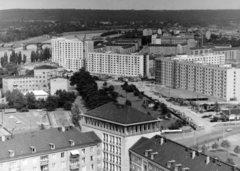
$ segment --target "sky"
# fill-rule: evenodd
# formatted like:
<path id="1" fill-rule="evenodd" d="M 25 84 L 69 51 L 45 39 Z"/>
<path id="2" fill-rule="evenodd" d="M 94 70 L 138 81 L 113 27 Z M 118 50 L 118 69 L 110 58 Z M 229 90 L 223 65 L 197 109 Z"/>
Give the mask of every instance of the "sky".
<path id="1" fill-rule="evenodd" d="M 22 8 L 29 9 L 27 8 L 36 9 L 62 8 L 89 9 L 131 9 L 140 10 L 144 9 L 151 10 L 171 10 L 194 9 L 240 9 L 240 0 L 0 0 L 0 9 L 11 9 Z"/>

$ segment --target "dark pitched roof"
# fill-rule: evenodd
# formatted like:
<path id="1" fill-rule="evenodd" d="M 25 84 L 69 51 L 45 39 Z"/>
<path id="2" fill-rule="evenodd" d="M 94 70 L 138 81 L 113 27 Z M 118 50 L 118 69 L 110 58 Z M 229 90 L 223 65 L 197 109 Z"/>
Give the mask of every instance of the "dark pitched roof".
<path id="1" fill-rule="evenodd" d="M 34 146 L 36 149 L 36 153 L 33 154 L 40 153 L 46 153 L 50 151 L 50 143 L 56 144 L 55 145 L 55 149 L 51 151 L 55 151 L 61 149 L 74 149 L 77 147 L 83 147 L 89 145 L 96 145 L 96 144 L 101 142 L 101 141 L 94 132 L 89 132 L 83 133 L 79 132 L 76 128 L 72 127 L 74 128 L 67 130 L 64 132 L 61 131 L 57 128 L 48 129 L 34 132 L 35 133 L 27 132 L 28 133 L 17 134 L 13 135 L 12 139 L 4 141 L 0 141 L 0 161 L 2 160 L 6 160 L 10 159 L 8 150 L 13 150 L 14 152 L 14 157 L 11 157 L 11 159 L 17 157 L 15 158 L 27 156 L 33 155 L 30 149 L 30 146 Z M 69 140 L 73 140 L 76 144 L 74 146 L 70 146 Z"/>
<path id="2" fill-rule="evenodd" d="M 217 170 L 220 171 L 231 171 L 233 170 L 233 166 L 226 163 L 218 160 L 220 164 L 216 163 L 214 158 L 210 157 L 210 161 L 207 165 L 206 162 L 207 155 L 204 154 L 196 151 L 196 155 L 192 160 L 192 155 L 191 155 L 193 150 L 189 148 L 170 140 L 164 138 L 164 142 L 161 146 L 161 140 L 162 136 L 156 135 L 150 139 L 146 140 L 145 141 L 140 139 L 137 143 L 138 143 L 138 145 L 134 144 L 135 145 L 130 148 L 130 151 L 134 152 L 149 160 L 154 162 L 161 166 L 166 168 L 168 162 L 174 160 L 176 165 L 177 164 L 181 164 L 183 168 L 184 167 L 188 167 L 190 171 L 208 171 L 206 170 L 213 171 Z M 150 156 L 148 157 L 145 156 L 145 150 L 149 150 L 151 148 L 152 152 L 157 152 L 159 153 L 155 155 L 153 161 Z"/>
<path id="3" fill-rule="evenodd" d="M 94 117 L 101 119 L 110 121 L 115 122 L 121 124 L 126 124 L 124 125 L 130 124 L 134 124 L 142 122 L 154 121 L 158 121 L 156 119 L 151 116 L 140 111 L 132 107 L 120 104 L 118 104 L 110 102 L 110 103 L 104 105 L 87 112 L 86 115 Z"/>
<path id="4" fill-rule="evenodd" d="M 53 66 L 47 65 L 40 65 L 42 66 L 38 66 L 33 69 L 56 69 L 58 68 Z"/>

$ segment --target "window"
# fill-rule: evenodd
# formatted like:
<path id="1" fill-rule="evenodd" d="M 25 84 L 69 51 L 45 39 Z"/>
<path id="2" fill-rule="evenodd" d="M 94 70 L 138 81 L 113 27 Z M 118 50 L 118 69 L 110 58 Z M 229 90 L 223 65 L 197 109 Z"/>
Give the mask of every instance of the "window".
<path id="1" fill-rule="evenodd" d="M 0 164 L 0 170 L 4 170 L 4 168 L 3 164 Z"/>
<path id="2" fill-rule="evenodd" d="M 82 149 L 82 154 L 85 154 L 85 149 Z"/>
<path id="3" fill-rule="evenodd" d="M 91 167 L 92 170 L 94 170 L 94 164 L 92 164 Z"/>
<path id="4" fill-rule="evenodd" d="M 61 168 L 65 168 L 66 167 L 65 162 L 66 161 L 62 161 L 61 164 Z"/>
<path id="5" fill-rule="evenodd" d="M 63 151 L 61 154 L 61 158 L 64 158 L 65 156 Z"/>
<path id="6" fill-rule="evenodd" d="M 33 171 L 37 171 L 37 167 L 33 167 Z"/>
<path id="7" fill-rule="evenodd" d="M 82 163 L 85 163 L 85 157 L 82 158 Z"/>
<path id="8" fill-rule="evenodd" d="M 94 157 L 92 156 L 90 156 L 90 160 L 93 161 L 94 159 Z"/>
<path id="9" fill-rule="evenodd" d="M 56 159 L 56 154 L 52 154 L 52 159 Z"/>
<path id="10" fill-rule="evenodd" d="M 52 163 L 52 168 L 55 168 L 56 164 L 57 163 Z"/>

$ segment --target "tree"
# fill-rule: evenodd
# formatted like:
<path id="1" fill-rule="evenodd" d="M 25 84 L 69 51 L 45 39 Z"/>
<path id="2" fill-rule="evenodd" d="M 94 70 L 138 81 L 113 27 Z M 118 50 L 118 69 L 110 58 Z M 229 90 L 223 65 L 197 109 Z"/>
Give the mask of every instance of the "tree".
<path id="1" fill-rule="evenodd" d="M 212 149 L 218 149 L 219 148 L 219 144 L 215 142 L 216 143 L 212 144 Z"/>
<path id="2" fill-rule="evenodd" d="M 9 73 L 13 75 L 17 74 L 17 65 L 14 63 L 7 63 L 4 65 L 4 69 L 5 67 L 8 72 Z"/>
<path id="3" fill-rule="evenodd" d="M 30 70 L 26 69 L 26 72 L 25 70 L 26 75 L 34 75 L 34 70 Z"/>
<path id="4" fill-rule="evenodd" d="M 227 163 L 231 165 L 235 165 L 235 163 L 233 159 L 231 158 L 227 158 L 226 163 Z"/>
<path id="5" fill-rule="evenodd" d="M 131 101 L 127 100 L 126 99 L 125 105 L 129 106 L 133 106 L 132 105 Z"/>
<path id="6" fill-rule="evenodd" d="M 109 86 L 109 91 L 112 92 L 114 91 L 114 86 L 112 85 Z"/>
<path id="7" fill-rule="evenodd" d="M 237 144 L 237 146 L 235 146 L 234 151 L 237 155 L 238 154 L 240 153 L 240 148 Z"/>
<path id="8" fill-rule="evenodd" d="M 27 60 L 27 57 L 24 53 L 23 57 L 23 61 L 21 61 L 25 64 Z"/>
<path id="9" fill-rule="evenodd" d="M 160 106 L 162 114 L 165 115 L 169 112 L 169 110 L 165 104 L 163 103 L 162 102 Z"/>
<path id="10" fill-rule="evenodd" d="M 36 103 L 37 103 L 35 95 L 31 92 L 29 94 L 28 92 L 25 96 L 27 101 L 27 105 L 29 109 L 36 109 L 37 107 Z"/>
<path id="11" fill-rule="evenodd" d="M 140 93 L 138 97 L 139 99 L 143 99 L 143 95 Z"/>
<path id="12" fill-rule="evenodd" d="M 31 51 L 31 57 L 30 55 L 31 61 L 31 62 L 35 62 L 36 60 L 36 53 L 33 51 Z"/>
<path id="13" fill-rule="evenodd" d="M 59 99 L 57 96 L 50 96 L 52 95 L 48 96 L 45 102 L 45 107 L 48 111 L 52 111 L 56 109 L 58 107 L 58 103 Z"/>
<path id="14" fill-rule="evenodd" d="M 39 126 L 40 130 L 44 130 L 45 128 L 44 124 L 42 122 Z"/>
<path id="15" fill-rule="evenodd" d="M 104 82 L 103 85 L 105 87 L 108 85 L 107 82 Z"/>
<path id="16" fill-rule="evenodd" d="M 72 116 L 72 123 L 76 126 L 81 126 L 79 124 L 80 116 L 80 112 L 78 106 L 75 104 L 74 104 L 71 110 Z"/>
<path id="17" fill-rule="evenodd" d="M 22 55 L 20 50 L 17 57 L 17 63 L 19 66 L 22 62 Z"/>
<path id="18" fill-rule="evenodd" d="M 71 110 L 72 104 L 72 103 L 68 101 L 63 105 L 65 106 L 63 106 L 65 110 Z"/>
<path id="19" fill-rule="evenodd" d="M 9 107 L 16 108 L 17 110 L 21 110 L 22 109 L 27 108 L 27 101 L 23 94 L 18 90 L 14 89 L 16 90 L 14 90 L 11 92 L 12 91 L 7 91 L 5 94 L 6 99 L 8 102 Z"/>
<path id="20" fill-rule="evenodd" d="M 227 140 L 223 140 L 221 143 L 221 147 L 225 148 L 226 149 L 230 148 L 231 145 L 229 141 Z"/>
<path id="21" fill-rule="evenodd" d="M 217 115 L 220 110 L 220 107 L 218 103 L 219 102 L 215 102 L 214 107 L 214 109 L 216 113 Z"/>

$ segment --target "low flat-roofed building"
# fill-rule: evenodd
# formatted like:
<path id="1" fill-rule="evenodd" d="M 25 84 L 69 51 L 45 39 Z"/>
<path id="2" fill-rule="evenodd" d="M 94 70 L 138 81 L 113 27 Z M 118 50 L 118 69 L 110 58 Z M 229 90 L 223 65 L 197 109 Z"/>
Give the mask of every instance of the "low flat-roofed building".
<path id="1" fill-rule="evenodd" d="M 35 96 L 37 101 L 39 99 L 44 99 L 44 100 L 50 95 L 48 93 L 42 90 L 30 90 L 32 91 L 25 92 L 24 95 L 26 95 L 28 93 L 33 93 Z"/>
<path id="2" fill-rule="evenodd" d="M 74 171 L 78 170 L 85 171 L 96 171 L 101 170 L 101 141 L 94 132 L 89 132 L 83 133 L 79 132 L 76 128 L 72 127 L 63 127 L 61 128 L 57 128 L 47 129 L 39 131 L 16 134 L 9 139 L 2 138 L 0 142 L 0 170 L 3 171 L 15 170 L 44 171 L 64 171 Z"/>
<path id="3" fill-rule="evenodd" d="M 213 53 L 216 54 L 223 54 L 225 55 L 225 59 L 228 61 L 231 61 L 240 62 L 240 47 L 235 47 L 231 48 L 219 48 L 213 49 Z"/>
<path id="4" fill-rule="evenodd" d="M 211 157 L 207 155 L 195 150 L 163 137 L 159 135 L 156 135 L 150 139 L 143 137 L 131 147 L 129 151 L 130 159 L 131 171 L 217 171 L 239 171 L 239 168 L 222 161 L 217 158 Z"/>

